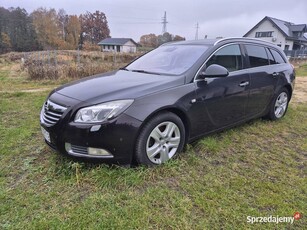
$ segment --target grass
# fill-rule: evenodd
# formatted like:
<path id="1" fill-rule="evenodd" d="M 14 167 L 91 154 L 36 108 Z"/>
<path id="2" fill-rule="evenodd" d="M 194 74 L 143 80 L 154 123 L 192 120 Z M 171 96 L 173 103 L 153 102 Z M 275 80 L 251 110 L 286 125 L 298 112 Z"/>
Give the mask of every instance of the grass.
<path id="1" fill-rule="evenodd" d="M 307 76 L 307 63 L 304 63 L 300 65 L 296 68 L 296 72 L 297 76 Z"/>
<path id="2" fill-rule="evenodd" d="M 63 79 L 56 82 L 55 81 L 47 80 L 33 81 L 35 80 L 28 80 L 28 76 L 26 72 L 21 70 L 20 65 L 19 63 L 6 63 L 4 64 L 0 64 L 0 92 L 7 91 L 5 92 L 16 91 L 27 90 L 40 89 L 44 88 L 50 90 L 60 84 L 66 83 L 69 79 Z"/>
<path id="3" fill-rule="evenodd" d="M 27 92 L 20 89 L 51 88 L 62 82 L 49 82 L 29 81 L 23 76 L 14 77 L 13 65 L 0 66 L 1 91 L 0 96 L 0 229 L 157 229 L 274 229 L 278 228 L 295 229 L 303 229 L 307 224 L 306 214 L 307 204 L 306 158 L 307 154 L 307 103 L 291 104 L 287 115 L 281 120 L 277 122 L 266 121 L 259 119 L 227 131 L 209 136 L 189 145 L 180 157 L 160 167 L 152 168 L 127 168 L 116 166 L 97 165 L 74 162 L 52 151 L 44 144 L 39 125 L 39 111 L 49 91 Z M 304 216 L 292 225 L 284 223 L 247 224 L 247 216 L 292 216 L 295 211 L 301 212 Z M 13 93 L 11 89 L 16 85 Z"/>

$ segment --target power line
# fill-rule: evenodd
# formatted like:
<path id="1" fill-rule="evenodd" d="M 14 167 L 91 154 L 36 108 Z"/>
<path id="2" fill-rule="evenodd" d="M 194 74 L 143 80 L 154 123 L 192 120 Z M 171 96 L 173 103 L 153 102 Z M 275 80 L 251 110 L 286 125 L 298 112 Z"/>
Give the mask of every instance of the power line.
<path id="1" fill-rule="evenodd" d="M 114 24 L 161 24 L 158 22 L 117 22 Z"/>
<path id="2" fill-rule="evenodd" d="M 149 18 L 144 18 L 130 17 L 114 16 L 107 16 L 107 18 L 119 19 L 130 20 L 142 20 L 156 22 L 160 22 L 160 21 L 159 19 Z"/>

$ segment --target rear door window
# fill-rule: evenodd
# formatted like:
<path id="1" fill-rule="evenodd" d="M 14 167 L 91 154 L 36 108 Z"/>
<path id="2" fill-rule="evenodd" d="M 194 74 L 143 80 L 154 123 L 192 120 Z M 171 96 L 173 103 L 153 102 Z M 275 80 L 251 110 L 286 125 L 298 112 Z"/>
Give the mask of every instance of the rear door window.
<path id="1" fill-rule="evenodd" d="M 240 49 L 239 45 L 235 44 L 233 45 L 229 45 L 224 47 L 220 49 L 207 61 L 206 66 L 207 67 L 213 64 L 215 64 L 220 65 L 224 67 L 230 72 L 236 71 L 242 69 L 242 58 Z"/>
<path id="2" fill-rule="evenodd" d="M 249 57 L 250 66 L 253 68 L 253 67 L 257 67 L 262 66 L 269 65 L 269 62 L 267 54 L 265 48 L 260 46 L 252 45 L 245 45 L 247 52 L 247 53 Z"/>
<path id="3" fill-rule="evenodd" d="M 275 64 L 279 64 L 286 63 L 284 59 L 283 58 L 280 53 L 279 53 L 273 49 L 269 49 L 271 52 L 275 60 Z"/>

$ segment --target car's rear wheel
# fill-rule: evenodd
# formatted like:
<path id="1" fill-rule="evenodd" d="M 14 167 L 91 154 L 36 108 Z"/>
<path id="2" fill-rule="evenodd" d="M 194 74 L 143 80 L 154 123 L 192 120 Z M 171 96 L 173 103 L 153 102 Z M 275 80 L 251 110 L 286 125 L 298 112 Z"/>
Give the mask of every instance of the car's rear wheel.
<path id="1" fill-rule="evenodd" d="M 276 120 L 282 118 L 286 113 L 288 107 L 289 99 L 290 99 L 288 90 L 286 88 L 282 88 L 275 96 L 271 104 L 270 110 L 267 116 L 268 118 L 272 120 Z"/>
<path id="2" fill-rule="evenodd" d="M 136 159 L 138 163 L 149 166 L 158 165 L 163 163 L 175 157 L 178 153 L 182 151 L 185 141 L 185 129 L 183 123 L 179 117 L 174 114 L 170 112 L 164 112 L 158 114 L 148 121 L 142 129 L 137 140 L 136 147 Z"/>

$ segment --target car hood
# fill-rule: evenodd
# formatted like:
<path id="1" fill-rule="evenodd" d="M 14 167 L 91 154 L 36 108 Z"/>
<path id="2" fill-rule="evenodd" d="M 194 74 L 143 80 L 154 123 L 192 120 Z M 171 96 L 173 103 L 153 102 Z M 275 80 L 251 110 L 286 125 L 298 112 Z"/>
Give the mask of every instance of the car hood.
<path id="1" fill-rule="evenodd" d="M 126 99 L 133 99 L 157 92 L 170 88 L 184 84 L 185 80 L 184 76 L 176 76 L 160 75 L 132 72 L 123 70 L 119 70 L 103 74 L 101 74 L 89 77 L 61 86 L 54 91 L 57 93 L 81 101 L 90 101 L 97 99 L 103 101 Z"/>

